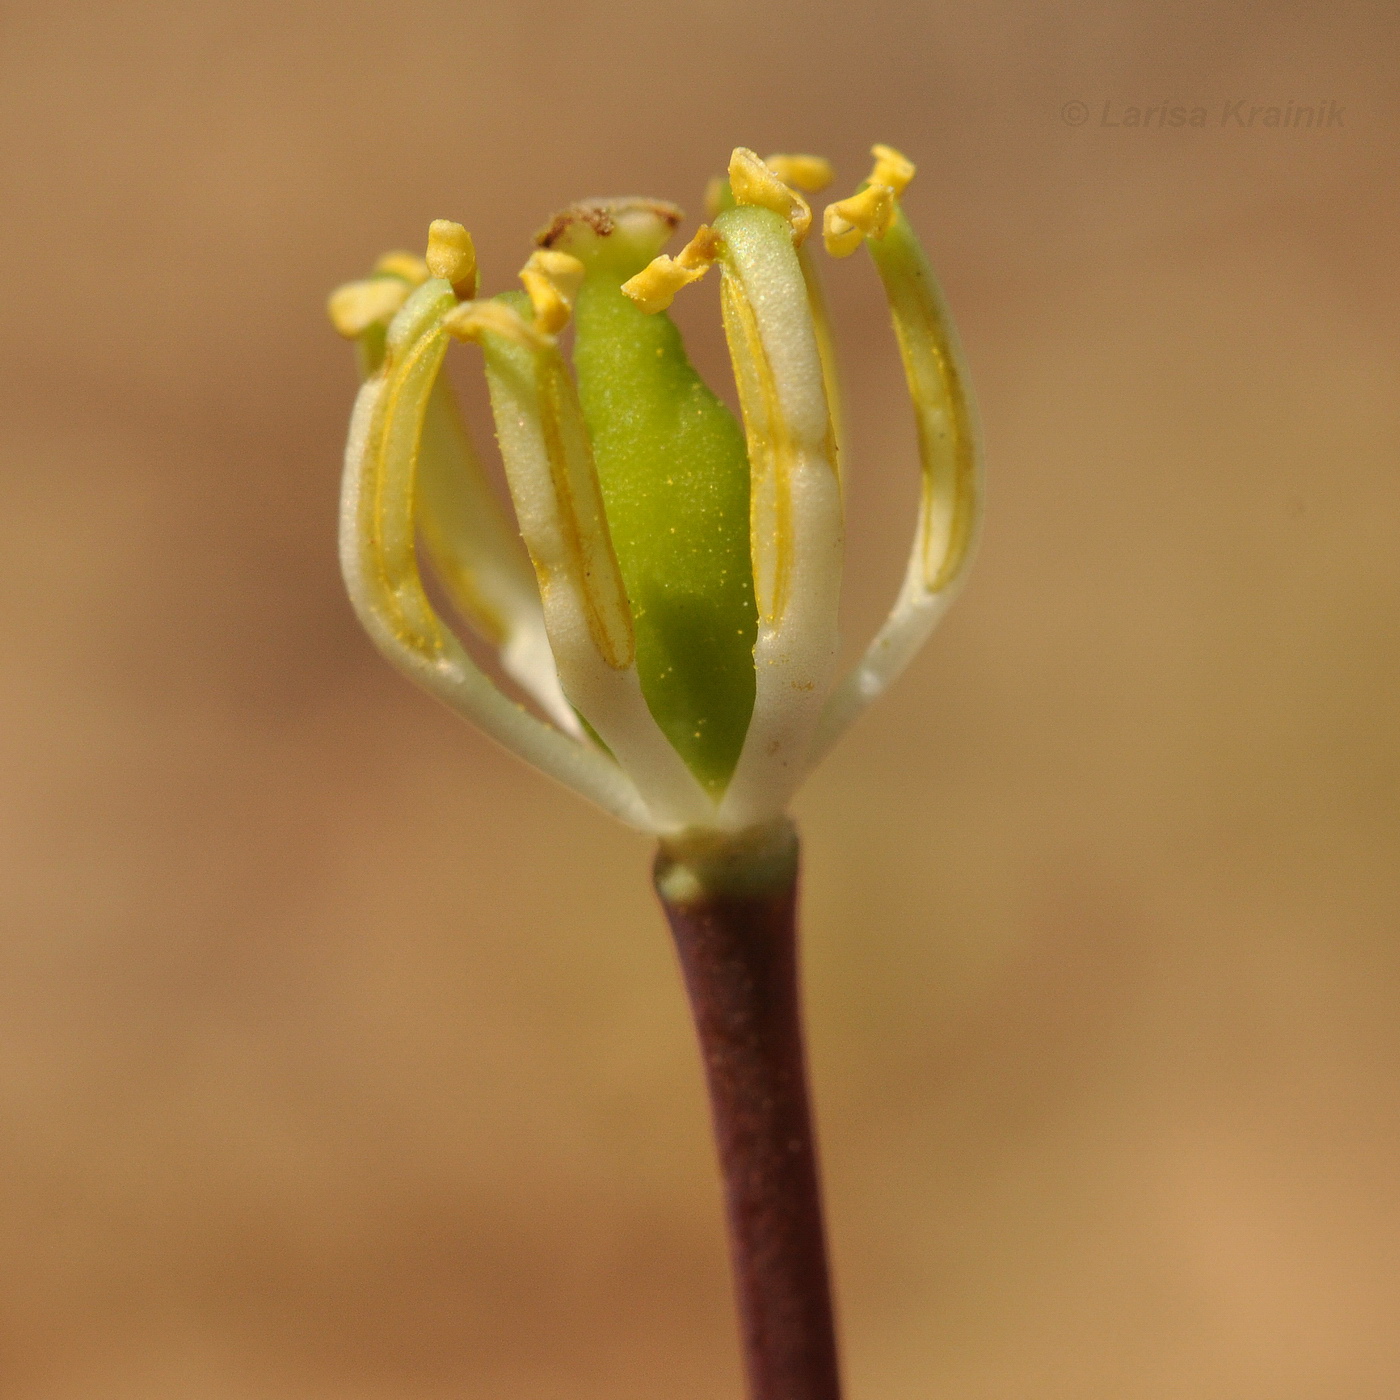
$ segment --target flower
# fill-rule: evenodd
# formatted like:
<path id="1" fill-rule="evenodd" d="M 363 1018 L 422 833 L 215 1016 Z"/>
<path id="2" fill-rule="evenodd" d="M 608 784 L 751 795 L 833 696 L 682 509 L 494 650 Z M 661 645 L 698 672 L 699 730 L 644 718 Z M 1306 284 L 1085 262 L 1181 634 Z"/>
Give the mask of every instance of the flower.
<path id="1" fill-rule="evenodd" d="M 891 147 L 875 146 L 873 172 L 854 195 L 825 207 L 821 239 L 835 258 L 868 248 L 889 302 L 916 417 L 923 486 L 915 537 L 902 588 L 889 616 L 850 676 L 834 677 L 843 538 L 840 438 L 833 345 L 808 235 L 814 218 L 805 197 L 830 183 L 830 165 L 815 156 L 759 157 L 740 147 L 709 193 L 711 218 L 674 257 L 661 252 L 683 216 L 673 205 L 647 199 L 593 200 L 565 208 L 538 236 L 517 291 L 478 300 L 475 247 L 461 224 L 433 222 L 425 258 L 388 253 L 367 279 L 337 289 L 328 306 L 336 329 L 357 343 L 364 380 L 349 427 L 339 542 L 349 597 L 371 638 L 394 665 L 506 747 L 631 825 L 670 837 L 685 831 L 740 832 L 779 819 L 801 782 L 855 717 L 902 672 L 948 606 L 966 574 L 979 516 L 980 464 L 971 397 L 951 321 L 925 256 L 899 205 L 915 167 Z M 667 309 L 676 293 L 719 266 L 723 315 L 743 427 L 693 370 Z M 450 340 L 480 345 L 518 534 L 485 477 L 441 370 Z M 427 596 L 416 558 L 420 540 L 444 594 L 539 712 L 508 697 L 478 666 Z M 572 370 L 561 352 L 559 334 L 573 325 Z"/>

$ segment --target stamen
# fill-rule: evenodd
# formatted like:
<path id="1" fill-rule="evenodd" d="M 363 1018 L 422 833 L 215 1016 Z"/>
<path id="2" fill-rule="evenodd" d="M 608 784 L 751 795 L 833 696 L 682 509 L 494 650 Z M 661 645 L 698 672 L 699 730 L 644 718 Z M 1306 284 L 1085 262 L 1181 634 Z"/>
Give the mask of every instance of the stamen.
<path id="1" fill-rule="evenodd" d="M 751 472 L 751 556 L 759 623 L 754 652 L 756 687 L 754 708 L 742 752 L 721 807 L 721 822 L 734 827 L 759 823 L 782 810 L 805 770 L 805 757 L 821 711 L 837 649 L 836 627 L 841 575 L 842 506 L 833 429 L 824 385 L 825 376 L 799 256 L 786 225 L 769 209 L 741 205 L 719 216 L 723 316 L 746 434 Z"/>
<path id="2" fill-rule="evenodd" d="M 808 244 L 797 250 L 798 260 L 806 291 L 818 348 L 834 439 L 834 466 L 844 487 L 845 478 L 844 465 L 846 452 L 841 389 L 831 319 L 815 260 Z"/>
<path id="3" fill-rule="evenodd" d="M 347 339 L 355 339 L 376 323 L 387 324 L 407 299 L 412 289 L 404 282 L 393 276 L 383 276 L 352 282 L 337 288 L 328 299 L 327 308 L 329 317 L 336 332 Z"/>
<path id="4" fill-rule="evenodd" d="M 453 291 L 460 299 L 469 300 L 475 296 L 478 282 L 476 256 L 472 237 L 463 225 L 452 221 L 439 219 L 431 222 L 425 264 L 432 276 L 443 278 L 451 284 Z"/>
<path id="5" fill-rule="evenodd" d="M 714 263 L 717 254 L 718 240 L 713 230 L 703 224 L 683 250 L 673 258 L 664 254 L 657 257 L 644 269 L 621 285 L 621 291 L 645 313 L 654 314 L 669 308 L 677 292 L 683 287 L 700 280 Z"/>
<path id="6" fill-rule="evenodd" d="M 585 275 L 585 265 L 577 258 L 567 253 L 549 249 L 536 249 L 518 276 L 530 298 L 536 330 L 554 336 L 568 324 L 577 293 Z"/>
<path id="7" fill-rule="evenodd" d="M 769 156 L 763 163 L 778 180 L 793 189 L 814 193 L 826 188 L 834 178 L 834 172 L 830 162 L 824 157 L 814 155 L 777 153 Z M 735 196 L 728 176 L 714 176 L 708 181 L 704 194 L 704 205 L 709 218 L 714 219 L 738 202 Z M 777 211 L 787 218 L 792 204 L 788 201 L 780 201 Z"/>
<path id="8" fill-rule="evenodd" d="M 491 316 L 489 308 L 511 312 L 509 304 L 474 303 L 451 314 L 452 332 L 481 341 L 499 445 L 520 529 L 539 579 L 546 626 L 563 689 L 643 795 L 657 829 L 673 830 L 713 820 L 714 805 L 652 717 L 641 689 L 635 662 L 636 645 L 629 601 L 612 541 L 591 445 L 574 383 L 553 339 L 519 316 Z"/>
<path id="9" fill-rule="evenodd" d="M 421 544 L 425 546 L 437 579 L 462 618 L 497 651 L 502 669 L 534 698 L 546 715 L 566 734 L 582 739 L 578 718 L 562 693 L 546 633 L 537 580 L 513 517 L 508 516 L 486 476 L 445 375 L 439 373 L 424 410 L 413 498 L 413 513 Z"/>
<path id="10" fill-rule="evenodd" d="M 456 310 L 448 285 L 439 282 L 420 289 L 395 320 L 383 369 L 363 385 L 351 424 L 342 500 L 340 549 L 347 588 L 361 621 L 382 653 L 408 676 L 481 727 L 498 742 L 632 825 L 655 830 L 655 820 L 629 777 L 605 754 L 546 724 L 496 688 L 474 663 L 434 610 L 422 587 L 414 548 L 416 479 L 425 418 L 447 344 L 441 321 Z"/>
<path id="11" fill-rule="evenodd" d="M 765 164 L 783 182 L 807 193 L 817 193 L 829 186 L 835 177 L 831 162 L 824 157 L 804 154 L 775 154 L 767 157 Z"/>
<path id="12" fill-rule="evenodd" d="M 836 445 L 835 465 L 839 476 L 844 455 L 843 417 L 834 343 L 829 315 L 816 266 L 808 246 L 804 243 L 798 250 L 798 258 L 805 285 L 822 366 L 823 376 Z M 769 155 L 765 163 L 784 183 L 813 194 L 827 187 L 834 178 L 833 166 L 825 157 L 803 154 L 780 154 Z M 725 184 L 720 180 L 720 196 L 725 192 Z"/>
<path id="13" fill-rule="evenodd" d="M 866 237 L 882 238 L 892 225 L 897 211 L 896 191 L 891 185 L 871 183 L 852 197 L 827 205 L 823 219 L 823 238 L 827 250 L 833 257 L 844 258 L 854 252 Z"/>
<path id="14" fill-rule="evenodd" d="M 916 166 L 896 149 L 887 145 L 877 144 L 871 148 L 876 161 L 868 183 L 889 185 L 897 196 L 901 196 L 915 175 Z"/>
<path id="15" fill-rule="evenodd" d="M 536 350 L 553 346 L 554 339 L 520 314 L 516 309 L 496 299 L 465 302 L 445 316 L 442 327 L 456 339 L 481 342 L 483 336 L 490 333 L 498 334 L 527 349 Z"/>
<path id="16" fill-rule="evenodd" d="M 907 220 L 899 213 L 887 235 L 866 244 L 885 287 L 915 412 L 922 482 L 918 522 L 901 592 L 890 614 L 861 661 L 830 697 L 811 755 L 814 763 L 873 698 L 883 692 L 910 662 L 950 604 L 967 573 L 980 519 L 981 465 L 975 413 L 956 334 L 935 277 Z"/>
<path id="17" fill-rule="evenodd" d="M 826 206 L 823 220 L 823 237 L 828 253 L 842 259 L 854 252 L 865 237 L 882 239 L 893 225 L 898 211 L 898 200 L 914 177 L 916 167 L 894 147 L 877 144 L 872 148 L 875 164 L 865 186 L 855 196 Z"/>
<path id="18" fill-rule="evenodd" d="M 790 223 L 794 245 L 800 245 L 808 234 L 812 219 L 811 208 L 802 197 L 786 184 L 751 149 L 740 147 L 733 150 L 728 171 L 730 184 L 736 204 L 762 207 L 772 210 Z"/>
<path id="19" fill-rule="evenodd" d="M 430 274 L 426 262 L 420 256 L 406 251 L 396 250 L 385 253 L 379 258 L 373 267 L 373 275 L 398 277 L 415 288 L 427 280 Z"/>

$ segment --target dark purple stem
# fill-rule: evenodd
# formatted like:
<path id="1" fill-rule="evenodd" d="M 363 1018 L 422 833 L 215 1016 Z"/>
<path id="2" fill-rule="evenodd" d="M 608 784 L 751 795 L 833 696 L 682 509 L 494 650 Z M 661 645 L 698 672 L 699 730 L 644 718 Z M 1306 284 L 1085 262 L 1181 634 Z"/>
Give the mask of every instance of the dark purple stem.
<path id="1" fill-rule="evenodd" d="M 656 884 L 679 954 L 707 1075 L 714 1130 L 726 1196 L 731 1255 L 751 1400 L 839 1400 L 840 1388 L 816 1149 L 807 1089 L 797 963 L 797 838 L 790 822 L 741 836 L 663 843 L 656 862 Z"/>

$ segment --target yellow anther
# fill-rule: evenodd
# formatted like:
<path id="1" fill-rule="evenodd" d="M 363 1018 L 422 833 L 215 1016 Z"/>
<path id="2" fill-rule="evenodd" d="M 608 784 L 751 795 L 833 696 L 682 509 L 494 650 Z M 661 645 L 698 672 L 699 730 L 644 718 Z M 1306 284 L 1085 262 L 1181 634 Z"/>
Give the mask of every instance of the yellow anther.
<path id="1" fill-rule="evenodd" d="M 893 224 L 897 213 L 899 197 L 914 177 L 916 167 L 902 153 L 890 146 L 878 144 L 871 148 L 875 163 L 865 188 L 848 199 L 832 203 L 825 208 L 823 222 L 823 237 L 828 252 L 835 257 L 845 257 L 855 251 L 864 237 L 883 238 Z"/>
<path id="2" fill-rule="evenodd" d="M 876 162 L 869 179 L 870 184 L 883 184 L 891 187 L 896 196 L 901 196 L 915 175 L 916 166 L 895 148 L 877 143 L 871 150 Z"/>
<path id="3" fill-rule="evenodd" d="M 698 270 L 701 274 L 712 266 L 718 255 L 720 243 L 719 237 L 711 227 L 702 224 L 684 248 L 676 256 L 675 262 L 688 270 Z"/>
<path id="4" fill-rule="evenodd" d="M 768 208 L 789 221 L 792 227 L 794 244 L 801 244 L 807 236 L 812 220 L 811 208 L 802 197 L 786 184 L 750 149 L 739 147 L 733 151 L 728 172 L 731 187 L 736 204 Z"/>
<path id="5" fill-rule="evenodd" d="M 702 225 L 684 249 L 674 257 L 659 255 L 645 268 L 622 285 L 621 290 L 646 314 L 655 314 L 668 308 L 677 292 L 683 287 L 701 279 L 713 264 L 718 251 L 718 237 L 710 227 Z"/>
<path id="6" fill-rule="evenodd" d="M 375 264 L 373 271 L 375 276 L 390 276 L 400 278 L 414 287 L 421 285 L 430 275 L 427 265 L 423 258 L 415 254 L 399 250 L 395 250 L 382 255 Z"/>
<path id="7" fill-rule="evenodd" d="M 692 270 L 682 268 L 676 260 L 666 255 L 660 255 L 641 271 L 621 285 L 621 291 L 628 297 L 647 315 L 656 314 L 669 308 L 677 292 L 683 287 L 703 277 L 704 269 Z"/>
<path id="8" fill-rule="evenodd" d="M 332 293 L 327 304 L 328 314 L 335 330 L 346 339 L 354 339 L 376 324 L 387 324 L 409 296 L 411 289 L 405 282 L 395 277 L 384 276 L 345 284 Z"/>
<path id="9" fill-rule="evenodd" d="M 430 224 L 425 264 L 432 276 L 442 278 L 451 283 L 455 294 L 466 301 L 475 296 L 477 288 L 477 266 L 475 248 L 470 234 L 464 226 L 453 221 L 438 219 Z"/>
<path id="10" fill-rule="evenodd" d="M 554 344 L 553 337 L 522 316 L 512 307 L 498 300 L 464 302 L 443 319 L 443 328 L 455 338 L 462 340 L 480 340 L 484 334 L 498 334 L 530 350 L 544 349 Z"/>
<path id="11" fill-rule="evenodd" d="M 703 198 L 704 207 L 709 218 L 716 218 L 724 207 L 725 177 L 713 176 L 707 182 Z"/>
<path id="12" fill-rule="evenodd" d="M 834 178 L 834 172 L 830 161 L 823 157 L 804 154 L 775 154 L 767 157 L 765 164 L 779 179 L 788 185 L 808 193 L 817 193 L 829 186 Z"/>
<path id="13" fill-rule="evenodd" d="M 846 257 L 856 250 L 864 237 L 882 238 L 894 222 L 898 205 L 893 187 L 883 184 L 869 184 L 863 190 L 847 199 L 835 202 L 825 208 L 823 222 L 823 239 L 828 252 L 835 257 Z"/>
<path id="14" fill-rule="evenodd" d="M 550 249 L 536 249 L 519 275 L 532 304 L 535 328 L 548 335 L 556 334 L 568 324 L 576 295 L 585 275 L 584 263 L 570 254 Z"/>

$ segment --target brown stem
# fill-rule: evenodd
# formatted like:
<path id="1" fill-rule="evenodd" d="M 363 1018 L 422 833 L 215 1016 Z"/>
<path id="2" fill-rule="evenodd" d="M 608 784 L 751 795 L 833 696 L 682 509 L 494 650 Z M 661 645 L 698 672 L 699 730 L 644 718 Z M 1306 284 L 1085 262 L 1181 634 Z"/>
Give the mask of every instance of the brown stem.
<path id="1" fill-rule="evenodd" d="M 815 1142 L 808 1099 L 798 980 L 796 921 L 798 860 L 796 832 L 787 821 L 733 838 L 715 836 L 663 843 L 656 860 L 656 883 L 678 950 L 707 1075 L 714 1130 L 725 1188 L 732 1262 L 751 1400 L 839 1400 L 840 1387 Z"/>

